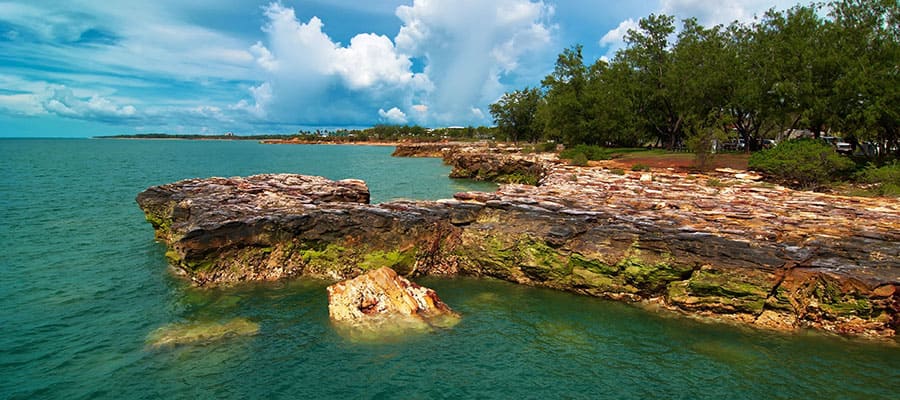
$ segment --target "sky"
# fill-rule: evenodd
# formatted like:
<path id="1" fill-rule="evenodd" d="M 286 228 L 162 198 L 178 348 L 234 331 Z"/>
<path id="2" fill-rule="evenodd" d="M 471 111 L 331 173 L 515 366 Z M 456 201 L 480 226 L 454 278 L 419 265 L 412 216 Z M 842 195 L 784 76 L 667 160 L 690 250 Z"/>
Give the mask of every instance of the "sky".
<path id="1" fill-rule="evenodd" d="M 213 0 L 54 0 L 0 1 L 0 137 L 80 137 L 115 134 L 155 133 L 222 134 L 294 133 L 301 129 L 363 127 L 379 124 L 417 124 L 429 127 L 493 124 L 487 107 L 507 91 L 540 85 L 541 79 L 552 71 L 556 56 L 566 47 L 581 43 L 587 63 L 613 54 L 624 45 L 622 38 L 641 18 L 653 13 L 674 15 L 678 20 L 694 16 L 706 26 L 751 20 L 770 8 L 789 8 L 797 0 L 541 0 Z"/>

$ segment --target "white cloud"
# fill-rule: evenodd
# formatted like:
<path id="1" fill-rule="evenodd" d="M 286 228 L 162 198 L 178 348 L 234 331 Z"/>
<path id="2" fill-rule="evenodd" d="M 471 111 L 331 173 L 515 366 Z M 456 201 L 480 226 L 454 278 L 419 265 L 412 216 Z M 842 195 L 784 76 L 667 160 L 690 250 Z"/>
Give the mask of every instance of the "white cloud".
<path id="1" fill-rule="evenodd" d="M 398 6 L 396 14 L 404 23 L 395 39 L 396 46 L 400 51 L 426 60 L 425 72 L 434 84 L 434 89 L 427 98 L 431 120 L 439 123 L 448 124 L 469 122 L 480 123 L 486 121 L 474 118 L 470 110 L 494 100 L 506 88 L 499 84 L 500 77 L 517 69 L 520 58 L 525 54 L 546 48 L 550 44 L 553 28 L 545 22 L 554 10 L 543 3 L 524 0 L 503 0 L 486 2 L 478 0 L 441 1 L 415 0 L 411 6 Z"/>
<path id="2" fill-rule="evenodd" d="M 379 109 L 378 113 L 383 120 L 393 124 L 406 124 L 408 120 L 406 114 L 396 107 L 394 107 L 387 111 L 383 109 Z"/>
<path id="3" fill-rule="evenodd" d="M 324 122 L 323 118 L 351 118 L 346 123 L 365 123 L 371 109 L 378 109 L 382 118 L 400 121 L 398 106 L 384 112 L 385 106 L 394 103 L 415 111 L 411 117 L 420 124 L 479 123 L 486 121 L 484 115 L 470 112 L 494 100 L 506 89 L 500 82 L 501 75 L 516 71 L 522 55 L 548 47 L 553 28 L 544 23 L 553 10 L 542 3 L 525 0 L 476 1 L 416 0 L 411 6 L 399 6 L 395 12 L 403 24 L 395 38 L 369 33 L 361 33 L 351 38 L 348 46 L 335 42 L 325 32 L 326 23 L 315 16 L 304 22 L 298 20 L 294 9 L 274 3 L 265 8 L 267 40 L 249 47 L 270 89 L 271 98 L 268 103 L 256 102 L 254 114 L 309 124 Z M 322 104 L 322 99 L 335 91 L 341 93 L 340 104 Z M 423 60 L 424 72 L 413 72 L 412 58 Z M 245 100 L 235 106 L 249 110 L 252 106 Z M 403 124 L 409 119 L 402 113 Z"/>
<path id="4" fill-rule="evenodd" d="M 94 95 L 88 98 L 80 98 L 75 96 L 71 89 L 66 88 L 62 88 L 55 91 L 53 96 L 44 103 L 44 106 L 47 111 L 63 116 L 77 118 L 111 118 L 130 117 L 135 115 L 136 109 L 132 105 L 119 106 L 108 99 L 97 95 Z"/>
<path id="5" fill-rule="evenodd" d="M 91 120 L 91 119 L 108 121 L 113 120 L 132 119 L 139 117 L 137 108 L 130 104 L 123 104 L 123 99 L 115 97 L 112 91 L 104 93 L 93 90 L 74 89 L 63 85 L 50 83 L 43 81 L 28 81 L 10 76 L 0 76 L 0 86 L 9 89 L 12 94 L 0 94 L 0 110 L 14 115 L 33 116 L 51 114 L 69 118 Z"/>
<path id="6" fill-rule="evenodd" d="M 385 83 L 391 85 L 403 85 L 412 81 L 414 74 L 410 73 L 411 63 L 409 58 L 397 53 L 391 40 L 384 35 L 360 34 L 352 38 L 349 47 L 336 48 L 334 68 L 344 79 L 352 89 L 357 89 L 370 87 L 378 83 Z"/>
<path id="7" fill-rule="evenodd" d="M 54 88 L 52 96 L 43 100 L 43 106 L 46 111 L 60 116 L 78 119 L 107 120 L 119 120 L 133 118 L 137 117 L 137 111 L 135 107 L 131 105 L 119 105 L 107 98 L 95 94 L 88 97 L 79 97 L 70 89 L 66 87 Z"/>
<path id="8" fill-rule="evenodd" d="M 222 9 L 219 0 L 159 0 L 152 2 L 107 2 L 96 0 L 71 0 L 44 7 L 0 0 L 0 14 L 7 25 L 0 33 L 6 59 L 12 63 L 3 71 L 31 84 L 5 85 L 0 75 L 0 112 L 12 115 L 51 115 L 146 126 L 201 127 L 206 119 L 239 124 L 241 119 L 258 126 L 369 124 L 380 109 L 390 118 L 431 125 L 479 124 L 489 121 L 481 110 L 510 88 L 510 82 L 542 77 L 556 46 L 551 42 L 557 28 L 549 23 L 554 7 L 537 0 L 414 0 L 396 8 L 399 1 L 371 3 L 351 0 L 338 0 L 337 8 L 397 16 L 400 24 L 396 36 L 362 32 L 342 44 L 327 35 L 327 20 L 309 16 L 300 21 L 293 9 L 274 2 L 262 8 L 264 38 L 257 31 L 227 26 L 206 12 Z M 257 3 L 246 8 L 246 13 L 259 12 Z M 235 89 L 245 91 L 235 98 Z M 538 61 L 533 68 L 530 57 Z"/>
<path id="9" fill-rule="evenodd" d="M 258 118 L 262 118 L 266 116 L 266 112 L 267 106 L 271 103 L 273 96 L 271 85 L 267 81 L 258 86 L 252 87 L 248 89 L 255 103 L 251 104 L 246 100 L 241 100 L 230 108 L 234 110 L 242 110 L 247 112 L 253 116 Z"/>
<path id="10" fill-rule="evenodd" d="M 278 64 L 271 52 L 259 41 L 250 48 L 251 53 L 256 57 L 256 61 L 260 67 L 267 71 L 274 71 L 278 68 Z"/>
<path id="11" fill-rule="evenodd" d="M 485 118 L 484 112 L 479 108 L 473 107 L 471 110 L 472 115 L 476 117 L 476 118 L 483 119 Z"/>
<path id="12" fill-rule="evenodd" d="M 624 47 L 625 43 L 624 40 L 625 36 L 629 30 L 637 30 L 639 27 L 637 21 L 631 18 L 623 21 L 615 28 L 606 33 L 600 40 L 599 43 L 601 47 L 606 47 L 608 50 L 604 57 L 610 58 L 615 52 Z"/>

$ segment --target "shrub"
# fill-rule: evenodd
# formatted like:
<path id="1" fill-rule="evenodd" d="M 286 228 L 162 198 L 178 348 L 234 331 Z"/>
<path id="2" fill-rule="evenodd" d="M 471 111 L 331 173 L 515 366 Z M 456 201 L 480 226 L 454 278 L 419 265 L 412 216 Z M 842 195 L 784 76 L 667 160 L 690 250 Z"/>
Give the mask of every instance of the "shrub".
<path id="1" fill-rule="evenodd" d="M 586 155 L 582 153 L 577 153 L 571 160 L 568 164 L 575 166 L 587 166 L 588 164 L 588 159 Z"/>
<path id="2" fill-rule="evenodd" d="M 611 159 L 611 154 L 610 150 L 599 146 L 579 144 L 569 149 L 562 151 L 559 155 L 560 158 L 567 159 L 573 159 L 578 154 L 584 154 L 588 160 L 606 160 Z"/>
<path id="3" fill-rule="evenodd" d="M 535 175 L 527 173 L 514 172 L 514 173 L 507 174 L 499 176 L 493 180 L 497 183 L 501 183 L 520 184 L 536 186 L 538 183 L 540 178 Z"/>
<path id="4" fill-rule="evenodd" d="M 614 175 L 625 175 L 625 171 L 621 168 L 612 168 L 614 169 L 610 169 L 609 172 Z"/>
<path id="5" fill-rule="evenodd" d="M 632 171 L 650 171 L 651 168 L 648 166 L 643 164 L 637 163 L 638 164 L 634 164 L 631 168 Z"/>
<path id="6" fill-rule="evenodd" d="M 540 152 L 552 152 L 556 151 L 557 145 L 556 143 L 550 142 L 543 142 L 545 143 L 540 143 L 535 146 L 535 149 Z"/>
<path id="7" fill-rule="evenodd" d="M 878 168 L 874 164 L 870 164 L 856 175 L 856 180 L 861 183 L 871 184 L 875 185 L 874 192 L 881 196 L 900 197 L 900 161 L 896 161 Z"/>
<path id="8" fill-rule="evenodd" d="M 761 172 L 767 176 L 792 187 L 803 189 L 818 189 L 848 173 L 854 166 L 853 162 L 847 158 L 839 155 L 831 146 L 823 142 L 807 139 L 798 140 L 785 142 L 773 148 L 754 153 L 750 158 L 748 164 L 750 169 Z"/>

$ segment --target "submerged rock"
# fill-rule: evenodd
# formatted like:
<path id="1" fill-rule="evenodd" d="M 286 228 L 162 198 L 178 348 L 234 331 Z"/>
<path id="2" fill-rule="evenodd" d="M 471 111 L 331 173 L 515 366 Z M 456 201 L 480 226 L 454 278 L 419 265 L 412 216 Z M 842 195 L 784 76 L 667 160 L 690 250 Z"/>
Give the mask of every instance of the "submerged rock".
<path id="1" fill-rule="evenodd" d="M 355 339 L 381 340 L 386 338 L 401 337 L 411 333 L 425 333 L 437 328 L 449 327 L 457 323 L 460 316 L 444 304 L 433 290 L 416 284 L 400 276 L 392 268 L 382 267 L 352 279 L 333 284 L 327 288 L 329 299 L 329 316 L 338 326 L 340 331 Z"/>
<path id="2" fill-rule="evenodd" d="M 200 322 L 178 323 L 170 324 L 157 329 L 148 336 L 147 342 L 152 347 L 174 346 L 212 342 L 236 336 L 245 336 L 258 334 L 259 324 L 243 318 L 236 318 L 224 323 L 211 321 Z"/>

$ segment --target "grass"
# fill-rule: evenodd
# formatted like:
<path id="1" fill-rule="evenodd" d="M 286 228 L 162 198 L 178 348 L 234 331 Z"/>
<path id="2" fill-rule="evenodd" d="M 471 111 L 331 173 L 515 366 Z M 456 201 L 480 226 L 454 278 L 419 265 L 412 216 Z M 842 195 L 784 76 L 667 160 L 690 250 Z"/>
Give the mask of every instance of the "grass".
<path id="1" fill-rule="evenodd" d="M 638 163 L 633 165 L 632 164 L 631 170 L 634 171 L 650 171 L 651 168 L 644 164 Z"/>

